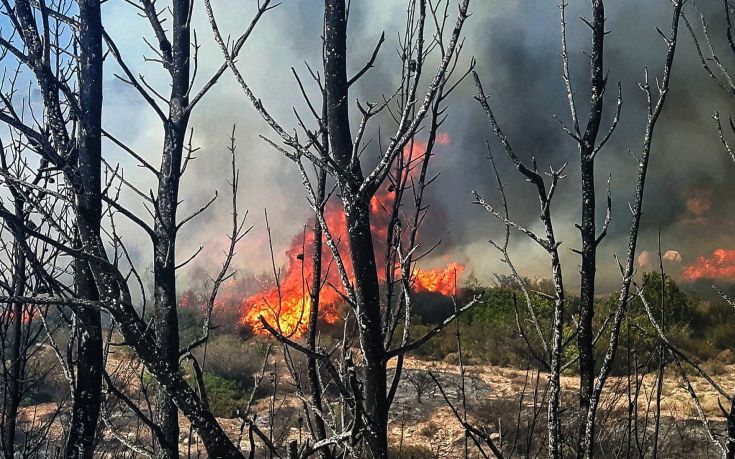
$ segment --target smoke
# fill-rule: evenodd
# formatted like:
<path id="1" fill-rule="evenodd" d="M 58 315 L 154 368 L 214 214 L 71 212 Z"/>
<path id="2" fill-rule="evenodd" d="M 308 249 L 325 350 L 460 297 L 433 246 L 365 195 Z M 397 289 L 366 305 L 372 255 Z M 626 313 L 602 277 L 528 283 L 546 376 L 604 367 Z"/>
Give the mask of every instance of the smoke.
<path id="1" fill-rule="evenodd" d="M 579 194 L 578 154 L 573 140 L 563 133 L 553 115 L 568 121 L 569 113 L 561 75 L 558 2 L 506 1 L 475 1 L 465 30 L 464 65 L 473 57 L 499 120 L 519 154 L 527 160 L 534 156 L 542 169 L 568 162 L 567 175 L 553 204 L 554 220 L 569 277 L 577 271 L 578 257 L 569 249 L 578 248 Z M 214 272 L 222 258 L 230 219 L 227 192 L 230 159 L 227 147 L 233 124 L 237 124 L 237 159 L 240 170 L 240 209 L 249 209 L 253 229 L 239 249 L 235 264 L 244 271 L 267 272 L 271 257 L 262 213 L 267 207 L 278 264 L 284 263 L 283 251 L 311 217 L 296 168 L 258 136 L 274 137 L 249 103 L 228 72 L 197 109 L 192 119 L 193 144 L 200 148 L 182 183 L 182 217 L 196 210 L 218 190 L 221 196 L 210 210 L 183 230 L 178 249 L 183 260 L 203 245 L 205 249 L 182 278 L 201 281 L 202 272 Z M 729 243 L 735 224 L 735 201 L 719 198 L 732 193 L 731 166 L 717 139 L 711 115 L 716 108 L 725 113 L 734 113 L 733 100 L 720 93 L 702 70 L 690 39 L 682 25 L 670 97 L 655 137 L 640 242 L 641 251 L 657 252 L 659 230 L 665 247 L 677 253 L 683 266 Z M 470 201 L 473 188 L 491 201 L 499 202 L 485 144 L 489 140 L 510 200 L 512 219 L 532 229 L 538 229 L 538 204 L 534 189 L 519 177 L 490 132 L 469 79 L 460 86 L 450 102 L 447 121 L 443 128 L 452 141 L 438 147 L 431 169 L 441 175 L 429 190 L 430 213 L 424 236 L 427 245 L 442 239 L 434 261 L 459 260 L 478 279 L 489 281 L 494 273 L 507 271 L 487 239 L 502 237 L 503 227 Z M 601 290 L 614 288 L 620 280 L 613 254 L 625 256 L 637 162 L 633 156 L 641 149 L 646 106 L 645 97 L 638 87 L 647 66 L 653 82 L 663 64 L 665 46 L 655 27 L 667 31 L 671 22 L 669 0 L 608 2 L 606 65 L 610 77 L 603 133 L 610 124 L 614 110 L 616 84 L 620 80 L 624 99 L 622 121 L 606 148 L 600 153 L 596 171 L 601 198 L 610 175 L 613 189 L 613 222 L 598 255 Z M 298 71 L 316 100 L 316 87 L 309 79 L 305 63 L 320 68 L 322 11 L 317 3 L 288 1 L 266 15 L 243 50 L 238 64 L 249 84 L 273 116 L 284 126 L 297 127 L 293 107 L 305 116 L 309 114 L 290 69 Z M 404 1 L 353 2 L 349 30 L 350 66 L 354 73 L 364 64 L 383 30 L 387 39 L 375 67 L 352 93 L 362 101 L 378 101 L 398 84 L 397 39 L 405 19 Z M 162 126 L 136 92 L 110 75 L 118 69 L 108 61 L 105 125 L 155 164 L 160 156 Z M 147 81 L 165 93 L 166 83 L 157 64 L 143 61 L 142 55 L 152 56 L 141 37 L 150 35 L 147 23 L 125 4 L 106 4 L 107 31 L 118 40 L 135 73 L 146 74 Z M 580 113 L 584 115 L 587 94 L 589 30 L 577 17 L 588 14 L 588 2 L 574 1 L 567 12 L 571 67 Z M 199 45 L 199 85 L 223 62 L 199 3 L 194 21 Z M 520 272 L 531 277 L 549 277 L 546 254 L 522 236 L 514 234 L 510 248 Z M 222 31 L 238 36 L 254 12 L 254 2 L 219 0 L 213 5 Z M 129 178 L 145 190 L 153 185 L 146 172 L 109 145 L 108 160 L 124 162 Z M 710 19 L 710 32 L 717 41 L 722 35 L 720 1 L 712 0 L 697 4 Z M 376 155 L 378 129 L 376 124 L 367 133 L 374 143 L 365 153 L 366 162 Z M 140 198 L 125 192 L 130 206 L 140 206 Z M 145 267 L 149 250 L 140 250 L 138 260 Z M 599 222 L 604 218 L 604 199 L 600 199 Z M 381 134 L 391 131 L 386 121 Z"/>

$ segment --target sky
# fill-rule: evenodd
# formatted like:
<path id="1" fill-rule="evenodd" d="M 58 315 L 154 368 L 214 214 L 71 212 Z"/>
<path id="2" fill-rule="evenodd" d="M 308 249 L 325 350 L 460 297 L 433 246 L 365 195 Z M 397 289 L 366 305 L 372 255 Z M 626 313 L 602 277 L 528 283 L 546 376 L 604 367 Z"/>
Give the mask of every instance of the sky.
<path id="1" fill-rule="evenodd" d="M 237 161 L 241 172 L 240 207 L 248 210 L 252 229 L 239 248 L 235 266 L 244 274 L 270 271 L 268 242 L 263 215 L 267 208 L 278 264 L 285 263 L 283 252 L 311 217 L 296 168 L 258 136 L 273 136 L 228 72 L 196 109 L 191 121 L 193 144 L 200 148 L 182 183 L 180 217 L 184 217 L 202 206 L 218 190 L 221 195 L 212 208 L 185 228 L 179 238 L 178 257 L 185 260 L 201 246 L 205 249 L 180 275 L 187 283 L 198 283 L 217 270 L 227 243 L 228 220 L 229 136 L 234 123 L 237 127 Z M 570 288 L 575 289 L 573 277 L 578 268 L 578 257 L 570 250 L 579 246 L 579 234 L 574 226 L 579 220 L 578 154 L 573 140 L 563 133 L 553 115 L 569 120 L 561 72 L 558 2 L 533 0 L 472 0 L 461 64 L 467 66 L 473 56 L 496 116 L 523 159 L 535 157 L 542 169 L 567 163 L 568 178 L 562 182 L 552 210 Z M 669 100 L 654 141 L 640 243 L 642 265 L 653 263 L 660 229 L 663 250 L 678 252 L 667 265 L 673 275 L 718 248 L 734 249 L 733 165 L 717 141 L 712 112 L 733 113 L 735 98 L 725 96 L 703 73 L 690 39 L 682 26 Z M 497 203 L 498 197 L 484 142 L 489 140 L 508 190 L 512 219 L 533 229 L 539 229 L 536 191 L 519 177 L 493 137 L 468 78 L 449 101 L 448 120 L 443 129 L 452 141 L 438 147 L 431 168 L 441 175 L 429 192 L 431 207 L 424 234 L 427 244 L 442 238 L 442 245 L 425 264 L 434 267 L 452 260 L 468 266 L 465 274 L 486 282 L 507 270 L 488 240 L 502 237 L 504 227 L 472 202 L 472 189 Z M 661 73 L 666 48 L 655 27 L 668 32 L 672 13 L 670 0 L 617 0 L 607 2 L 606 64 L 610 83 L 603 131 L 607 130 L 614 112 L 615 86 L 619 80 L 625 97 L 620 125 L 599 157 L 596 170 L 601 203 L 608 175 L 613 187 L 613 217 L 609 235 L 599 251 L 599 286 L 607 291 L 619 283 L 614 253 L 624 258 L 630 217 L 627 204 L 633 195 L 637 163 L 631 154 L 641 150 L 645 117 L 645 97 L 638 87 L 647 66 L 652 79 Z M 291 68 L 306 77 L 306 64 L 320 66 L 322 3 L 312 0 L 287 0 L 265 15 L 241 53 L 237 64 L 250 86 L 281 125 L 297 126 L 292 109 L 305 110 Z M 394 0 L 353 0 L 349 23 L 348 64 L 353 74 L 366 62 L 382 31 L 387 37 L 374 69 L 355 88 L 353 97 L 376 102 L 398 84 L 397 39 L 405 20 L 405 2 Z M 163 134 L 161 123 L 135 90 L 114 76 L 121 71 L 110 56 L 105 65 L 104 127 L 154 164 L 159 161 Z M 110 0 L 103 5 L 103 22 L 130 67 L 163 93 L 167 90 L 166 76 L 159 65 L 145 60 L 153 55 L 144 40 L 155 41 L 147 21 L 123 0 Z M 571 0 L 567 16 L 571 69 L 582 113 L 587 95 L 589 30 L 577 17 L 589 14 L 589 2 Z M 200 0 L 194 0 L 194 24 L 199 49 L 197 89 L 222 62 Z M 236 36 L 246 27 L 255 11 L 255 0 L 212 0 L 222 33 Z M 549 277 L 547 255 L 522 235 L 514 234 L 510 253 L 522 274 L 536 278 Z M 110 162 L 122 164 L 127 178 L 145 190 L 153 184 L 151 175 L 108 142 L 103 153 Z M 150 248 L 141 232 L 123 223 L 129 247 L 142 267 L 150 265 Z M 696 4 L 710 20 L 710 33 L 723 46 L 720 0 L 704 0 Z M 123 193 L 123 202 L 140 210 L 140 202 L 133 193 Z M 696 12 L 688 6 L 686 13 L 696 23 Z M 721 50 L 732 66 L 733 55 Z M 375 139 L 378 125 L 367 132 Z"/>

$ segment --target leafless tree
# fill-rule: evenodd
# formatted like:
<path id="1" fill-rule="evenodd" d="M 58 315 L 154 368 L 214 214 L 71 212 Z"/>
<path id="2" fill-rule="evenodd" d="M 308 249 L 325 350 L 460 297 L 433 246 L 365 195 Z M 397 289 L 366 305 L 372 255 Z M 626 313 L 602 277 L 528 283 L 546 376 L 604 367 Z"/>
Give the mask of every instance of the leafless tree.
<path id="1" fill-rule="evenodd" d="M 79 199 L 76 204 L 76 250 L 80 250 L 83 241 L 98 238 L 101 214 L 99 161 L 101 144 L 100 136 L 102 83 L 101 21 L 99 3 L 86 3 L 79 5 L 79 33 L 76 37 L 80 58 L 72 64 L 63 51 L 64 36 L 68 29 L 66 24 L 52 18 L 46 8 L 36 9 L 28 2 L 2 3 L 16 34 L 0 43 L 4 51 L 33 72 L 44 100 L 45 116 L 52 127 L 46 135 L 38 132 L 33 124 L 23 119 L 13 102 L 13 92 L 7 92 L 4 98 L 3 121 L 16 129 L 37 149 L 46 148 L 49 155 L 42 159 L 41 168 L 62 163 L 74 164 L 77 175 L 75 184 Z M 67 442 L 67 454 L 71 456 L 91 457 L 101 401 L 102 335 L 99 309 L 80 306 L 74 310 L 85 330 L 78 341 L 77 376 L 73 390 L 72 424 Z M 77 296 L 87 301 L 97 301 L 97 294 L 87 261 L 78 259 L 75 268 Z M 78 78 L 80 91 L 73 95 L 69 85 L 73 78 Z M 70 7 L 64 1 L 52 5 L 62 10 Z M 36 12 L 40 13 L 41 23 L 37 23 Z M 14 225 L 24 225 L 17 218 Z M 70 65 L 78 66 L 76 72 Z"/>
<path id="2" fill-rule="evenodd" d="M 100 19 L 100 2 L 81 2 L 76 13 L 71 4 L 48 5 L 23 1 L 3 4 L 16 34 L 0 44 L 20 65 L 32 69 L 31 85 L 41 92 L 44 116 L 36 116 L 20 109 L 28 105 L 28 99 L 15 100 L 13 88 L 5 88 L 0 118 L 26 145 L 42 178 L 55 177 L 62 191 L 53 195 L 70 207 L 75 220 L 71 234 L 46 235 L 21 220 L 4 206 L 0 206 L 0 215 L 8 227 L 22 228 L 24 240 L 14 234 L 34 272 L 44 280 L 49 296 L 43 298 L 11 295 L 2 298 L 8 304 L 60 305 L 73 308 L 85 328 L 78 338 L 73 414 L 66 455 L 89 457 L 93 454 L 101 402 L 100 392 L 104 371 L 100 311 L 108 311 L 124 338 L 173 402 L 188 417 L 212 457 L 240 457 L 240 451 L 226 435 L 210 411 L 201 384 L 199 394 L 190 387 L 179 370 L 179 357 L 191 352 L 175 348 L 175 359 L 161 346 L 157 333 L 134 306 L 129 282 L 141 284 L 136 272 L 123 273 L 121 259 L 130 261 L 114 227 L 102 231 L 101 222 L 104 205 L 146 228 L 150 228 L 141 218 L 119 204 L 110 187 L 101 188 L 103 161 L 101 153 L 102 65 L 104 42 L 127 76 L 131 77 L 112 40 L 105 36 Z M 171 145 L 183 139 L 187 113 L 181 112 L 201 98 L 197 96 L 189 102 L 189 42 L 187 25 L 190 18 L 188 3 L 175 9 L 177 54 L 169 58 L 182 64 L 171 68 L 174 85 L 170 117 L 162 116 L 169 141 L 163 158 L 165 181 L 166 203 L 176 202 L 177 183 L 187 161 L 181 162 L 182 146 Z M 42 242 L 75 259 L 77 270 L 75 290 L 50 278 L 45 264 L 33 256 L 24 239 Z M 168 433 L 149 421 L 158 443 L 171 447 L 158 450 L 164 456 L 177 447 L 167 443 Z M 22 177 L 14 177 L 13 185 L 21 189 L 50 191 L 41 184 L 29 182 Z M 242 237 L 243 225 L 234 208 L 235 229 L 231 239 L 233 246 Z M 129 185 L 115 167 L 108 166 L 106 173 Z M 219 282 L 229 275 L 229 263 L 234 252 L 231 248 Z M 201 96 L 225 70 L 224 66 L 202 88 Z M 119 146 L 145 164 L 143 160 L 121 142 L 107 135 Z M 170 237 L 183 222 L 162 228 Z M 108 252 L 103 234 L 111 236 L 112 252 Z M 137 415 L 146 418 L 145 413 L 130 406 Z M 167 258 L 166 269 L 176 269 Z M 260 16 L 267 7 L 259 9 Z"/>
<path id="3" fill-rule="evenodd" d="M 549 457 L 557 458 L 565 454 L 561 434 L 559 378 L 562 370 L 575 362 L 563 361 L 563 352 L 576 336 L 580 368 L 579 419 L 577 443 L 574 449 L 578 457 L 592 457 L 594 448 L 596 415 L 604 387 L 617 351 L 620 329 L 630 298 L 630 286 L 635 273 L 634 266 L 648 165 L 655 128 L 667 97 L 678 36 L 678 28 L 683 2 L 674 0 L 671 31 L 668 36 L 661 34 L 667 46 L 663 74 L 658 83 L 658 96 L 654 97 L 646 75 L 641 87 L 648 101 L 648 115 L 644 130 L 642 151 L 637 158 L 639 170 L 634 199 L 631 209 L 633 215 L 626 260 L 620 265 L 623 278 L 617 307 L 597 333 L 593 327 L 595 274 L 597 265 L 596 252 L 599 243 L 604 239 L 611 216 L 611 200 L 608 186 L 605 223 L 598 234 L 596 227 L 597 216 L 594 165 L 596 156 L 606 144 L 617 126 L 622 102 L 622 93 L 619 86 L 616 111 L 611 124 L 605 135 L 598 139 L 603 111 L 603 100 L 607 81 L 604 71 L 605 8 L 602 0 L 591 1 L 592 19 L 581 19 L 592 29 L 590 96 L 586 128 L 581 126 L 570 73 L 566 31 L 566 3 L 561 3 L 562 74 L 571 113 L 571 126 L 560 120 L 562 129 L 574 139 L 580 154 L 581 178 L 581 224 L 576 226 L 581 231 L 582 249 L 576 252 L 581 256 L 579 317 L 575 317 L 576 331 L 570 336 L 564 335 L 565 325 L 572 317 L 568 309 L 557 236 L 552 216 L 553 197 L 564 175 L 565 164 L 557 169 L 549 168 L 546 179 L 533 158 L 530 164 L 523 161 L 511 144 L 497 120 L 479 78 L 475 75 L 479 101 L 489 121 L 490 126 L 508 157 L 520 174 L 536 188 L 539 201 L 540 220 L 545 231 L 542 236 L 510 220 L 506 199 L 503 194 L 503 207 L 499 210 L 475 193 L 475 202 L 506 225 L 505 244 L 495 244 L 520 285 L 523 283 L 509 257 L 507 241 L 512 230 L 520 232 L 542 247 L 549 255 L 554 294 L 544 296 L 555 306 L 549 342 L 538 325 L 529 293 L 523 288 L 530 316 L 542 345 L 541 351 L 530 350 L 551 373 L 547 423 Z M 593 357 L 594 345 L 603 333 L 609 333 L 609 346 L 598 366 Z M 519 322 L 519 334 L 526 335 Z"/>
<path id="4" fill-rule="evenodd" d="M 723 40 L 718 40 L 711 35 L 706 16 L 698 11 L 695 6 L 694 11 L 698 17 L 701 32 L 698 31 L 685 15 L 684 22 L 695 46 L 702 67 L 711 80 L 725 93 L 731 97 L 735 97 L 735 81 L 731 72 L 727 66 L 727 60 L 735 56 L 735 40 L 733 33 L 732 17 L 735 13 L 731 0 L 723 0 L 721 5 L 724 9 L 722 17 L 724 24 L 724 35 Z M 731 158 L 735 161 L 735 152 L 723 126 L 719 110 L 716 110 L 713 116 L 715 121 L 719 140 Z M 735 134 L 735 126 L 730 115 L 729 122 L 730 133 Z M 720 41 L 724 43 L 725 54 L 720 53 Z"/>
<path id="5" fill-rule="evenodd" d="M 423 395 L 434 386 L 434 384 L 429 373 L 421 370 L 417 370 L 408 373 L 404 376 L 415 390 L 416 400 L 419 404 L 422 402 Z"/>
<path id="6" fill-rule="evenodd" d="M 135 76 L 111 37 L 105 36 L 107 44 L 123 73 L 119 78 L 136 89 L 160 119 L 163 129 L 163 148 L 160 165 L 155 167 L 110 133 L 105 133 L 113 142 L 139 162 L 142 167 L 153 174 L 157 182 L 157 194 L 149 196 L 140 189 L 126 181 L 152 208 L 154 224 L 150 226 L 112 201 L 106 200 L 140 226 L 151 237 L 154 253 L 153 261 L 154 283 L 153 314 L 155 318 L 156 338 L 170 366 L 177 366 L 183 353 L 179 337 L 176 288 L 176 272 L 193 260 L 199 252 L 183 261 L 176 258 L 176 241 L 179 230 L 188 222 L 205 212 L 214 201 L 216 195 L 190 216 L 179 218 L 177 212 L 180 201 L 180 180 L 197 151 L 186 138 L 191 114 L 195 107 L 218 81 L 227 67 L 223 63 L 195 93 L 195 84 L 199 45 L 196 41 L 192 42 L 192 2 L 188 0 L 174 0 L 170 7 L 161 9 L 155 0 L 141 0 L 137 2 L 130 2 L 149 23 L 158 46 L 150 46 L 156 57 L 146 59 L 159 64 L 169 77 L 170 95 L 165 97 L 148 83 L 143 76 Z M 158 390 L 155 420 L 162 432 L 156 456 L 160 458 L 177 458 L 179 437 L 178 410 L 170 396 L 163 390 Z M 237 50 L 242 47 L 262 15 L 272 8 L 270 0 L 264 0 L 258 9 L 247 30 L 235 43 Z M 171 31 L 166 31 L 165 22 L 171 19 Z M 167 108 L 167 113 L 157 101 L 162 100 Z"/>
<path id="7" fill-rule="evenodd" d="M 316 129 L 308 128 L 304 118 L 296 114 L 299 126 L 306 138 L 302 140 L 275 120 L 252 91 L 235 63 L 237 52 L 225 43 L 210 2 L 205 3 L 214 35 L 233 73 L 246 96 L 279 138 L 278 142 L 264 138 L 274 147 L 295 163 L 301 174 L 309 201 L 341 281 L 340 292 L 352 309 L 356 323 L 361 355 L 361 372 L 357 373 L 350 355 L 350 335 L 345 336 L 337 364 L 332 364 L 328 353 L 313 350 L 311 338 L 308 346 L 300 345 L 263 320 L 263 325 L 285 344 L 323 363 L 348 407 L 353 421 L 329 437 L 301 450 L 301 456 L 336 443 L 350 449 L 363 437 L 374 457 L 388 457 L 388 413 L 400 374 L 400 364 L 389 387 L 387 379 L 387 361 L 394 358 L 402 359 L 404 354 L 424 343 L 454 317 L 427 335 L 414 340 L 410 338 L 411 295 L 410 290 L 413 256 L 419 245 L 407 234 L 415 232 L 426 211 L 419 196 L 416 209 L 418 214 L 405 236 L 396 237 L 397 227 L 395 215 L 389 226 L 386 263 L 391 279 L 395 277 L 396 265 L 400 266 L 401 301 L 381 300 L 380 276 L 373 231 L 370 226 L 371 202 L 396 165 L 400 164 L 391 179 L 392 190 L 399 194 L 411 188 L 420 195 L 424 186 L 406 182 L 408 167 L 423 167 L 421 182 L 429 182 L 421 159 L 403 159 L 403 153 L 429 116 L 429 137 L 434 140 L 443 114 L 444 99 L 457 83 L 451 79 L 461 46 L 460 36 L 467 14 L 469 1 L 460 2 L 456 23 L 452 26 L 448 23 L 450 2 L 409 1 L 407 11 L 407 26 L 401 40 L 402 81 L 395 93 L 379 102 L 357 103 L 361 120 L 355 132 L 350 127 L 350 89 L 374 64 L 384 39 L 380 39 L 366 65 L 349 77 L 347 66 L 347 45 L 348 9 L 345 0 L 326 0 L 324 9 L 323 78 L 311 71 L 322 94 L 322 109 L 318 110 L 304 91 L 304 96 L 316 123 Z M 342 249 L 324 217 L 323 173 L 337 184 L 348 231 L 345 235 L 350 252 Z M 366 128 L 381 112 L 387 112 L 395 124 L 395 131 L 386 146 L 381 144 L 377 161 L 367 174 L 363 172 Z M 426 57 L 432 50 L 439 54 L 438 67 L 424 84 Z M 403 334 L 399 345 L 392 342 L 397 324 L 403 325 Z M 316 166 L 316 178 L 312 178 L 307 171 L 306 162 Z M 429 26 L 433 20 L 436 37 L 427 40 Z M 422 84 L 427 85 L 421 103 L 418 96 Z M 455 316 L 467 310 L 472 303 L 459 309 Z M 296 75 L 297 80 L 303 92 L 302 80 Z M 393 307 L 400 304 L 402 313 Z"/>
<path id="8" fill-rule="evenodd" d="M 698 33 L 688 18 L 684 17 L 685 24 L 694 44 L 703 69 L 713 82 L 729 96 L 735 97 L 735 85 L 731 71 L 727 68 L 727 61 L 735 57 L 735 39 L 733 35 L 733 29 L 732 18 L 735 13 L 731 0 L 722 0 L 723 14 L 720 19 L 724 21 L 724 35 L 723 40 L 713 39 L 709 29 L 707 19 L 704 14 L 694 9 L 701 27 L 701 33 Z M 673 347 L 667 339 L 653 317 L 651 318 L 663 342 L 667 344 L 675 357 L 678 368 L 699 414 L 700 418 L 712 441 L 722 452 L 724 457 L 735 458 L 735 398 L 730 394 L 725 393 L 707 374 L 705 378 L 716 391 L 726 399 L 730 405 L 727 410 L 720 404 L 721 410 L 727 422 L 727 434 L 724 443 L 720 443 L 715 439 L 705 416 L 701 409 L 697 393 L 689 382 L 685 369 L 689 363 L 699 374 L 704 371 L 700 368 L 691 364 L 691 360 Z M 735 125 L 730 114 L 728 125 L 730 131 L 726 133 L 719 110 L 716 110 L 713 115 L 718 137 L 723 148 L 735 163 L 735 154 L 729 134 L 735 134 Z M 728 304 L 734 305 L 731 299 L 715 285 L 712 286 Z M 725 48 L 725 55 L 718 52 L 720 48 Z M 722 42 L 725 46 L 718 46 Z"/>
<path id="9" fill-rule="evenodd" d="M 37 306 L 31 303 L 15 302 L 7 305 L 0 316 L 0 335 L 2 339 L 3 391 L 1 441 L 4 457 L 31 457 L 41 453 L 50 424 L 46 418 L 29 423 L 18 423 L 20 401 L 31 394 L 36 386 L 47 383 L 45 376 L 51 369 L 42 367 L 38 357 L 43 353 L 42 347 L 49 338 L 43 325 L 49 306 Z M 24 242 L 38 260 L 42 260 L 45 265 L 58 267 L 53 272 L 54 278 L 63 275 L 64 267 L 60 266 L 59 251 L 49 247 L 46 243 L 35 241 L 29 244 L 24 236 L 24 225 L 32 225 L 39 231 L 49 234 L 54 234 L 53 226 L 34 211 L 34 205 L 41 204 L 46 210 L 54 199 L 43 191 L 43 186 L 49 178 L 35 170 L 23 160 L 21 152 L 25 146 L 15 138 L 11 138 L 10 144 L 6 149 L 0 141 L 0 174 L 10 193 L 10 201 L 14 214 L 22 224 L 9 226 L 3 221 L 0 245 L 0 287 L 4 296 L 11 297 L 33 296 L 44 293 L 44 282 L 36 274 L 28 262 L 22 246 Z M 13 182 L 17 178 L 39 185 L 39 189 L 28 192 Z M 65 209 L 57 209 L 62 222 Z"/>

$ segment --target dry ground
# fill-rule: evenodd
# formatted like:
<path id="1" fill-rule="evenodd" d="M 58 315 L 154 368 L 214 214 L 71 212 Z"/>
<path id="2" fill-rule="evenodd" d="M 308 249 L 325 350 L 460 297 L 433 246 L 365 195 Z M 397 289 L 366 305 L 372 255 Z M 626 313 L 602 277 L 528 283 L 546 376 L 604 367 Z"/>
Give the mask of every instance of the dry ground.
<path id="1" fill-rule="evenodd" d="M 426 382 L 429 371 L 436 375 L 451 402 L 461 411 L 458 366 L 446 363 L 406 359 L 405 372 L 391 413 L 390 439 L 396 450 L 407 457 L 420 446 L 420 457 L 462 457 L 464 446 L 463 429 L 435 385 Z M 485 427 L 496 441 L 500 441 L 499 428 L 503 433 L 502 443 L 507 446 L 517 443 L 516 452 L 523 451 L 525 440 L 522 430 L 516 436 L 515 429 L 518 418 L 525 429 L 533 416 L 534 398 L 540 403 L 546 381 L 545 375 L 516 369 L 491 366 L 467 365 L 465 369 L 465 396 L 468 418 L 474 425 Z M 680 377 L 672 371 L 665 378 L 662 403 L 662 441 L 678 451 L 666 457 L 719 457 L 718 452 L 708 448 L 697 410 Z M 265 430 L 269 425 L 267 414 L 272 406 L 277 420 L 274 439 L 297 438 L 306 432 L 298 428 L 299 402 L 289 389 L 285 373 L 280 392 L 276 398 L 265 397 L 258 400 L 253 409 L 260 414 L 258 423 Z M 611 435 L 620 428 L 627 418 L 627 378 L 611 378 L 601 410 L 605 415 L 607 426 L 600 435 Z M 121 446 L 121 442 L 135 443 L 146 431 L 122 427 L 133 418 L 118 416 L 107 417 L 115 427 L 102 429 L 104 457 L 140 457 Z M 718 395 L 703 378 L 691 376 L 692 385 L 699 395 L 703 411 L 715 429 L 721 429 L 723 418 L 718 403 Z M 652 398 L 655 391 L 655 375 L 645 375 L 639 397 L 639 419 L 642 424 L 646 418 L 652 419 L 655 403 Z M 24 407 L 20 416 L 25 423 L 47 421 L 58 409 L 54 403 Z M 181 416 L 182 453 L 190 453 L 195 457 L 202 454 L 195 435 L 189 435 L 189 423 Z M 727 393 L 735 393 L 735 365 L 723 365 L 714 378 Z M 563 399 L 569 407 L 574 405 L 578 382 L 575 376 L 563 376 Z M 56 416 L 48 437 L 50 442 L 59 442 L 64 436 L 65 416 Z M 241 422 L 237 419 L 220 419 L 222 425 L 233 439 L 240 436 Z M 413 378 L 426 387 L 420 402 L 409 378 Z M 137 378 L 129 378 L 126 393 L 136 393 Z M 543 434 L 543 408 L 539 407 L 538 436 Z M 118 371 L 125 363 L 118 360 L 115 364 Z M 128 360 L 128 368 L 134 369 L 138 366 Z M 524 414 L 519 418 L 518 413 L 522 405 Z M 247 438 L 240 444 L 247 449 Z"/>

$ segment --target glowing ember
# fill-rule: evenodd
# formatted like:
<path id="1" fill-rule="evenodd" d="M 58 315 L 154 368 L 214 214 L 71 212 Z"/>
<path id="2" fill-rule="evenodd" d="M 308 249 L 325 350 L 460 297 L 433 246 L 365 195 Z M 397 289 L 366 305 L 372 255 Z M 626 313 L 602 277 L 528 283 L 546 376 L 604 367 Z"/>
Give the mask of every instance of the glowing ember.
<path id="1" fill-rule="evenodd" d="M 21 323 L 26 325 L 33 321 L 37 314 L 37 309 L 34 305 L 22 304 Z M 12 307 L 6 311 L 2 313 L 3 315 L 7 314 L 7 318 L 8 322 L 12 322 L 15 317 Z"/>
<path id="2" fill-rule="evenodd" d="M 720 280 L 726 280 L 730 281 L 735 280 L 735 250 L 722 249 L 718 249 L 713 252 L 711 257 L 700 256 L 695 263 L 684 270 L 683 274 L 684 280 L 693 281 L 701 279 Z"/>
<path id="3" fill-rule="evenodd" d="M 310 294 L 314 270 L 313 261 L 311 257 L 314 240 L 312 231 L 307 231 L 293 239 L 286 253 L 288 260 L 284 275 L 279 279 L 279 285 L 247 297 L 242 303 L 242 323 L 248 325 L 256 334 L 268 334 L 261 324 L 261 317 L 284 335 L 298 337 L 303 336 L 307 329 L 312 305 Z M 341 281 L 333 259 L 325 243 L 322 262 L 322 277 L 325 281 L 321 290 L 319 300 L 319 319 L 332 325 L 338 321 L 341 296 L 334 288 L 341 288 Z M 436 292 L 446 295 L 455 294 L 456 279 L 464 269 L 460 264 L 452 263 L 443 269 L 413 270 L 413 286 L 416 291 Z M 370 204 L 372 232 L 377 254 L 381 256 L 387 237 L 389 215 L 387 211 L 392 205 L 394 189 L 390 185 L 376 193 Z M 347 230 L 342 207 L 335 201 L 330 201 L 325 210 L 325 221 L 342 254 L 348 254 Z M 416 140 L 407 145 L 403 152 L 403 160 L 411 176 L 418 172 L 421 159 L 426 154 L 427 144 Z M 450 142 L 449 134 L 442 133 L 437 136 L 437 144 L 444 145 Z M 353 273 L 349 256 L 342 256 L 348 274 Z M 380 278 L 384 281 L 384 273 L 380 270 Z M 385 260 L 377 260 L 381 265 Z"/>

